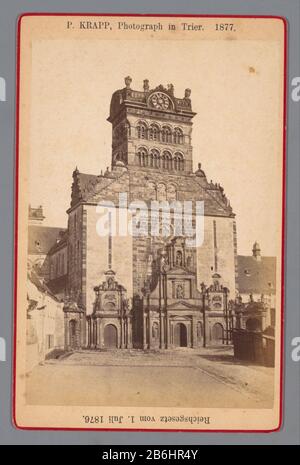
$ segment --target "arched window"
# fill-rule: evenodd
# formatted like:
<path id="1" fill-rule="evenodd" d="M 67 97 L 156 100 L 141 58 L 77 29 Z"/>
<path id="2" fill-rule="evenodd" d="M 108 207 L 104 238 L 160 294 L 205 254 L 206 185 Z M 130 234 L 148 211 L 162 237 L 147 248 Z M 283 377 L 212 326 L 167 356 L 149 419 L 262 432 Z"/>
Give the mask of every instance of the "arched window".
<path id="1" fill-rule="evenodd" d="M 164 164 L 163 168 L 170 170 L 172 169 L 172 156 L 170 152 L 168 151 L 164 151 L 163 154 L 164 160 Z"/>
<path id="2" fill-rule="evenodd" d="M 166 200 L 166 188 L 165 184 L 161 183 L 160 182 L 157 186 L 157 200 L 160 201 Z"/>
<path id="3" fill-rule="evenodd" d="M 179 171 L 183 171 L 184 169 L 184 159 L 182 154 L 177 152 L 176 152 L 173 159 L 173 166 L 174 170 Z"/>
<path id="4" fill-rule="evenodd" d="M 137 137 L 140 139 L 147 139 L 147 127 L 145 123 L 141 122 L 139 122 L 136 128 L 137 133 Z"/>
<path id="5" fill-rule="evenodd" d="M 183 144 L 183 133 L 181 129 L 179 128 L 175 128 L 173 136 L 174 143 L 177 144 Z"/>
<path id="6" fill-rule="evenodd" d="M 152 200 L 156 200 L 156 186 L 154 182 L 152 181 L 148 181 L 146 188 L 147 188 L 147 197 Z"/>
<path id="7" fill-rule="evenodd" d="M 153 152 L 151 151 L 149 155 L 149 167 L 152 168 L 154 167 Z"/>
<path id="8" fill-rule="evenodd" d="M 154 168 L 158 168 L 159 158 L 159 151 L 155 149 L 152 149 L 150 153 L 150 162 L 149 166 Z"/>
<path id="9" fill-rule="evenodd" d="M 146 149 L 145 148 L 142 148 L 138 149 L 138 161 L 140 166 L 148 166 L 148 154 Z"/>
<path id="10" fill-rule="evenodd" d="M 170 201 L 176 200 L 177 195 L 176 192 L 176 186 L 175 186 L 172 184 L 168 184 L 167 189 L 167 199 Z"/>
<path id="11" fill-rule="evenodd" d="M 173 142 L 172 141 L 172 132 L 170 127 L 166 126 L 165 126 L 162 128 L 161 135 L 162 142 L 169 143 Z"/>
<path id="12" fill-rule="evenodd" d="M 156 125 L 154 124 L 150 126 L 149 131 L 149 139 L 155 141 L 159 140 L 159 127 Z"/>

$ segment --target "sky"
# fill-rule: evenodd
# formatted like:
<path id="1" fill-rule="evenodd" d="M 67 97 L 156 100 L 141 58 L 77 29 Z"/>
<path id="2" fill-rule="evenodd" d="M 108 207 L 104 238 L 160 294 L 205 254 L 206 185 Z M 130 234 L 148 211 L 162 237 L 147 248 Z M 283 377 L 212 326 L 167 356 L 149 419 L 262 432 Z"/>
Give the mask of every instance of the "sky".
<path id="1" fill-rule="evenodd" d="M 281 225 L 282 119 L 281 108 L 282 96 L 279 70 L 280 56 L 278 42 L 262 40 L 189 40 L 188 48 L 185 40 L 114 40 L 78 39 L 33 40 L 31 54 L 29 168 L 29 198 L 32 206 L 43 205 L 46 225 L 66 227 L 67 221 L 66 211 L 70 204 L 72 173 L 76 166 L 83 173 L 101 174 L 111 162 L 111 125 L 106 120 L 108 116 L 111 96 L 114 91 L 124 87 L 124 76 L 131 75 L 133 89 L 142 90 L 143 80 L 147 78 L 150 82 L 150 88 L 171 83 L 175 86 L 175 97 L 184 97 L 184 88 L 190 88 L 193 111 L 198 114 L 194 117 L 192 138 L 194 170 L 200 161 L 208 179 L 222 184 L 236 215 L 238 240 L 238 254 L 251 255 L 252 244 L 257 240 L 260 244 L 263 255 L 276 255 Z"/>

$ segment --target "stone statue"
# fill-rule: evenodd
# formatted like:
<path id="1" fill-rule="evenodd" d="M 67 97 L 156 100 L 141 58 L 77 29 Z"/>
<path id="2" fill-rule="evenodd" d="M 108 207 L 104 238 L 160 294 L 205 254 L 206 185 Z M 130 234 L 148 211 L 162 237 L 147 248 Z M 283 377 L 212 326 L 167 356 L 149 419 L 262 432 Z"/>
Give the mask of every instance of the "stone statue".
<path id="1" fill-rule="evenodd" d="M 184 298 L 184 289 L 182 285 L 177 285 L 176 290 L 176 298 L 179 299 Z"/>

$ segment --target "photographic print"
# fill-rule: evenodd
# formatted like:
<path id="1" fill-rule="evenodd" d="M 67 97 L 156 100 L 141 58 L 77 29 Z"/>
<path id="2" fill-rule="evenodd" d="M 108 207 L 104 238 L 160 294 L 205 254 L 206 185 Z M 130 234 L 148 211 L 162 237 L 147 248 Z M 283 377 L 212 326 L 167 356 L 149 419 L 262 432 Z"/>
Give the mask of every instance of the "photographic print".
<path id="1" fill-rule="evenodd" d="M 19 19 L 16 181 L 14 420 L 19 428 L 220 431 L 271 431 L 280 427 L 281 407 L 283 289 L 285 79 L 285 22 L 278 17 L 242 17 L 26 14 Z"/>

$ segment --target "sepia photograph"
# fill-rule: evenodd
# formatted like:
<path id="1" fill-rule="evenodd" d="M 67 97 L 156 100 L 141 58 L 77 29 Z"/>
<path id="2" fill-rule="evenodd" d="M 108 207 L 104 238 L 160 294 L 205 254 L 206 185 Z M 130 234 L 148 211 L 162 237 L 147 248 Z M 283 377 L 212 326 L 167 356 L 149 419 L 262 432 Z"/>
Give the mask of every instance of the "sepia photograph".
<path id="1" fill-rule="evenodd" d="M 21 428 L 51 428 L 219 431 L 275 430 L 280 426 L 282 365 L 284 188 L 284 154 L 285 24 L 281 18 L 221 17 L 25 15 L 19 19 L 18 128 L 16 206 L 15 345 L 15 424 Z"/>

